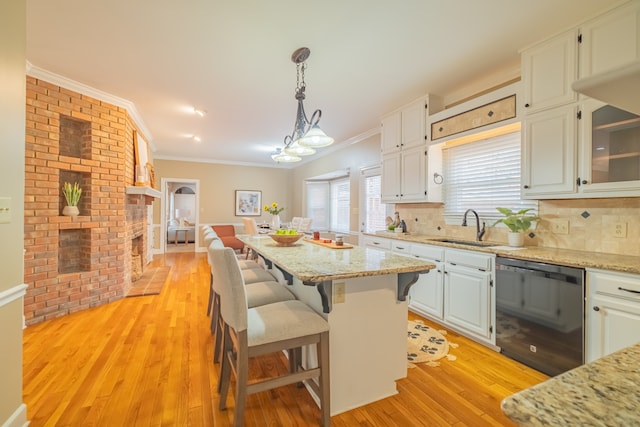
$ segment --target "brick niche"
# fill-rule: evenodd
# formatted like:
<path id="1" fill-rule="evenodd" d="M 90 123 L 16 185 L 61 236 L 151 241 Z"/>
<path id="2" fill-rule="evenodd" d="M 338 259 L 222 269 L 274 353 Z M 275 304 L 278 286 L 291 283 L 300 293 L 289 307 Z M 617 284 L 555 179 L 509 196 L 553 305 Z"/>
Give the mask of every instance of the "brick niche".
<path id="1" fill-rule="evenodd" d="M 126 195 L 126 186 L 134 186 L 134 159 L 133 134 L 139 130 L 125 109 L 27 75 L 25 175 L 25 282 L 29 286 L 24 299 L 26 323 L 32 324 L 117 300 L 125 296 L 131 285 L 133 238 L 144 267 L 150 254 L 146 254 L 146 207 L 154 200 L 144 195 Z M 79 205 L 80 215 L 76 217 L 62 216 L 62 210 L 66 203 L 61 188 L 64 182 L 78 182 L 83 190 Z"/>

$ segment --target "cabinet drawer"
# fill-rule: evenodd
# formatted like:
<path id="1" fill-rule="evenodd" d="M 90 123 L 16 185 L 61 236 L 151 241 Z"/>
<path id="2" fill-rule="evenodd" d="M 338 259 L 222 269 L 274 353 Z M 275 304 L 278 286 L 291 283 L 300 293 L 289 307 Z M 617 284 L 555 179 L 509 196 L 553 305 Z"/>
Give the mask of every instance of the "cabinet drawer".
<path id="1" fill-rule="evenodd" d="M 492 262 L 493 256 L 467 251 L 461 250 L 447 249 L 445 253 L 445 259 L 448 264 L 461 265 L 486 271 L 492 271 Z"/>
<path id="2" fill-rule="evenodd" d="M 446 119 L 431 124 L 431 137 L 432 141 L 452 135 L 495 123 L 512 118 L 516 116 L 516 97 L 513 95 L 508 97 L 476 108 Z"/>
<path id="3" fill-rule="evenodd" d="M 612 296 L 634 301 L 640 301 L 640 276 L 630 274 L 611 272 L 587 271 L 587 282 L 589 291 L 592 295 L 596 294 Z"/>
<path id="4" fill-rule="evenodd" d="M 411 252 L 414 256 L 431 260 L 440 261 L 444 260 L 444 247 L 429 246 L 414 244 Z"/>
<path id="5" fill-rule="evenodd" d="M 369 237 L 367 237 L 364 241 L 366 246 L 369 247 L 385 250 L 390 250 L 391 248 L 391 241 L 386 239 L 381 239 Z"/>
<path id="6" fill-rule="evenodd" d="M 412 245 L 410 243 L 399 241 L 393 241 L 391 244 L 391 250 L 395 253 L 403 255 L 410 256 L 411 254 Z"/>

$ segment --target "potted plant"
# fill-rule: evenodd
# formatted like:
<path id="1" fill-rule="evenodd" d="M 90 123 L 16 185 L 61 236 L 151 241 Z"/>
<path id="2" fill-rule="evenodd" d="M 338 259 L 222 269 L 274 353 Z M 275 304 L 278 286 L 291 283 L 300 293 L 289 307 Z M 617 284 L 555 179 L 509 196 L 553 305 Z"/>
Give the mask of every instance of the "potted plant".
<path id="1" fill-rule="evenodd" d="M 515 247 L 519 247 L 523 246 L 524 232 L 530 229 L 532 225 L 532 223 L 540 219 L 537 215 L 528 212 L 532 210 L 531 208 L 523 209 L 515 212 L 508 208 L 499 207 L 495 208 L 505 217 L 498 220 L 493 224 L 494 226 L 500 223 L 504 224 L 509 228 L 508 239 L 509 245 Z"/>
<path id="2" fill-rule="evenodd" d="M 62 191 L 66 200 L 67 204 L 63 209 L 62 214 L 68 216 L 76 216 L 79 214 L 79 210 L 77 206 L 79 202 L 81 196 L 82 190 L 77 182 L 72 185 L 68 182 L 65 182 L 62 187 Z"/>

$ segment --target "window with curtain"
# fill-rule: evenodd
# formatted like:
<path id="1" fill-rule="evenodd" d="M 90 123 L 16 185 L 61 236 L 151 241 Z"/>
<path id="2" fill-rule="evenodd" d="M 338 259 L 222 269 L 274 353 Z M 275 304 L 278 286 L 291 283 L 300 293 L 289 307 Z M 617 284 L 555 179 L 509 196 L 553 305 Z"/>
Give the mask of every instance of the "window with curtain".
<path id="1" fill-rule="evenodd" d="M 518 210 L 528 208 L 537 209 L 537 201 L 521 199 L 521 155 L 520 132 L 513 132 L 464 144 L 443 148 L 444 173 L 445 179 L 443 188 L 445 220 L 449 223 L 460 223 L 466 209 L 474 209 L 489 226 L 493 220 L 501 217 L 495 207 L 507 207 L 513 210 Z"/>
<path id="2" fill-rule="evenodd" d="M 386 205 L 381 202 L 381 173 L 379 168 L 374 168 L 362 172 L 363 177 L 362 184 L 363 188 L 361 193 L 363 214 L 362 217 L 362 231 L 368 233 L 373 233 L 377 231 L 386 229 Z"/>
<path id="3" fill-rule="evenodd" d="M 312 219 L 312 228 L 315 230 L 339 232 L 349 232 L 350 206 L 350 181 L 348 175 L 334 179 L 326 180 L 310 180 L 305 182 L 306 188 L 306 215 Z"/>

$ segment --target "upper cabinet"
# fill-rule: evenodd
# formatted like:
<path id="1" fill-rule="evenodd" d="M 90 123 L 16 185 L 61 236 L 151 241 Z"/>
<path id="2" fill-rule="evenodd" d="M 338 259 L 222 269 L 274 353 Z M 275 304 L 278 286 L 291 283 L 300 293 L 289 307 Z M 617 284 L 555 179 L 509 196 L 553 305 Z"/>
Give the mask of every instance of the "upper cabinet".
<path id="1" fill-rule="evenodd" d="M 613 10 L 580 26 L 580 62 L 579 75 L 580 79 L 608 72 L 623 66 L 640 60 L 640 2 L 633 0 L 630 4 Z"/>
<path id="2" fill-rule="evenodd" d="M 428 198 L 427 186 L 427 146 L 426 117 L 433 108 L 440 109 L 440 99 L 432 96 L 425 96 L 382 118 L 381 122 L 382 184 L 382 202 L 387 203 L 416 202 L 433 201 Z"/>
<path id="3" fill-rule="evenodd" d="M 521 69 L 523 85 L 523 104 L 524 110 L 527 114 L 577 101 L 577 95 L 571 88 L 571 84 L 577 79 L 577 52 L 578 30 L 572 30 L 534 47 L 522 53 L 521 64 Z"/>
<path id="4" fill-rule="evenodd" d="M 586 23 L 579 28 L 564 33 L 536 45 L 522 52 L 523 105 L 525 113 L 523 127 L 522 193 L 524 198 L 542 199 L 548 198 L 611 197 L 640 196 L 640 128 L 637 116 L 578 94 L 571 89 L 578 77 L 587 77 L 594 73 L 605 73 L 621 65 L 639 60 L 640 54 L 640 2 L 634 1 Z M 633 86 L 628 88 L 631 94 L 639 89 Z"/>

